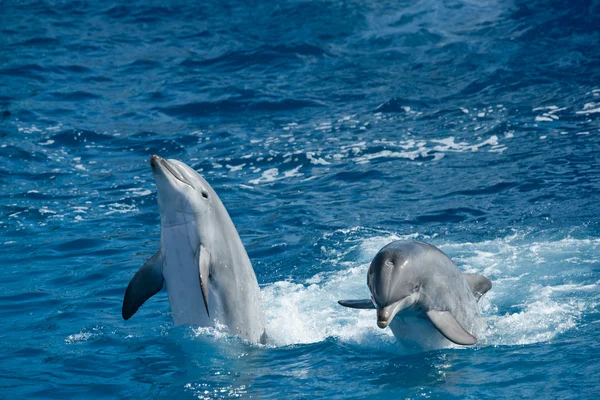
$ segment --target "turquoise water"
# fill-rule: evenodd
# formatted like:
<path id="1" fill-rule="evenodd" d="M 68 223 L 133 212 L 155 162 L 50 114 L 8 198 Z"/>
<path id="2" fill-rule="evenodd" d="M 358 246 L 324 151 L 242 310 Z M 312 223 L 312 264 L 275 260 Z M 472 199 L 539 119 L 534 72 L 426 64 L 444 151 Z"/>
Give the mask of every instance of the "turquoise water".
<path id="1" fill-rule="evenodd" d="M 599 318 L 600 251 L 600 6 L 597 2 L 487 1 L 422 1 L 410 2 L 207 2 L 197 5 L 174 2 L 103 3 L 48 1 L 3 1 L 0 16 L 0 310 L 0 397 L 11 398 L 448 398 L 595 398 L 600 395 Z M 228 209 L 252 260 L 264 299 L 270 340 L 267 346 L 249 345 L 219 329 L 173 328 L 165 291 L 150 299 L 129 322 L 120 317 L 124 291 L 133 274 L 158 249 L 160 232 L 156 192 L 148 161 L 151 154 L 183 160 L 205 176 Z M 425 240 L 446 251 L 462 271 L 486 274 L 495 285 L 480 303 L 486 329 L 477 347 L 402 354 L 389 330 L 377 329 L 374 312 L 339 308 L 338 298 L 367 298 L 366 271 L 371 258 L 389 241 L 402 238 Z"/>

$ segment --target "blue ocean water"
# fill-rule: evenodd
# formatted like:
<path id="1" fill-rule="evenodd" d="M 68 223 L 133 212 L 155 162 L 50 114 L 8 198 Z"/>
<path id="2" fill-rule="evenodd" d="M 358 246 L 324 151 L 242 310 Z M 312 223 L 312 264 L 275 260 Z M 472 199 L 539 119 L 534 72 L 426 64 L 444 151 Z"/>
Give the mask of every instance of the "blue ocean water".
<path id="1" fill-rule="evenodd" d="M 600 156 L 600 4 L 596 1 L 421 0 L 409 1 L 152 2 L 22 1 L 0 1 L 0 340 L 0 398 L 422 398 L 597 398 L 600 394 Z M 148 161 L 150 154 L 183 160 L 202 173 L 219 194 L 231 214 L 255 268 L 267 309 L 269 345 L 250 345 L 219 330 L 173 327 L 165 291 L 148 301 L 129 322 L 121 319 L 123 292 L 134 273 L 158 248 L 160 232 L 156 192 Z M 342 309 L 336 299 L 368 297 L 366 267 L 379 248 L 397 238 L 417 238 L 441 247 L 464 271 L 486 274 L 495 285 L 480 303 L 486 330 L 477 346 L 403 355 L 388 330 L 377 329 L 374 312 Z"/>

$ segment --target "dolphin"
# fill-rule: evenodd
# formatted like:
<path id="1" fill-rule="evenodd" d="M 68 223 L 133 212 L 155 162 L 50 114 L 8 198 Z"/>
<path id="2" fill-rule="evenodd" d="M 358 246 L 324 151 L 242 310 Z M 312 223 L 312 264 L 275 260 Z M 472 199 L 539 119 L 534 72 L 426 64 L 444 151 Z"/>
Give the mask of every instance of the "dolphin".
<path id="1" fill-rule="evenodd" d="M 229 214 L 216 193 L 203 177 L 187 165 L 177 160 L 162 158 L 154 154 L 150 160 L 153 175 L 156 182 L 161 220 L 161 238 L 159 251 L 143 265 L 131 280 L 126 290 L 122 307 L 122 315 L 125 320 L 129 319 L 145 301 L 161 290 L 164 282 L 167 289 L 172 316 L 175 326 L 186 324 L 207 327 L 225 325 L 231 332 L 251 342 L 265 342 L 265 315 L 257 279 L 245 249 Z"/>
<path id="2" fill-rule="evenodd" d="M 491 280 L 481 275 L 461 273 L 449 257 L 435 246 L 419 241 L 394 241 L 381 249 L 374 258 L 368 270 L 367 283 L 371 293 L 371 299 L 359 300 L 340 300 L 339 304 L 346 307 L 361 309 L 377 309 L 377 325 L 383 329 L 389 326 L 399 342 L 408 349 L 430 349 L 446 347 L 452 343 L 463 345 L 472 345 L 477 343 L 476 333 L 481 328 L 477 302 L 492 286 Z"/>

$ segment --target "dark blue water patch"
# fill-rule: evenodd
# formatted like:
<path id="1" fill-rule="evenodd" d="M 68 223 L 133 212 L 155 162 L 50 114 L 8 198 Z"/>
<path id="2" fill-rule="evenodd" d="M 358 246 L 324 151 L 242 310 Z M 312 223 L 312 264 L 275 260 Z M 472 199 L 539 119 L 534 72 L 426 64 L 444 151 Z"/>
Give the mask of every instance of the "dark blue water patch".
<path id="1" fill-rule="evenodd" d="M 73 108 L 53 107 L 51 109 L 51 114 L 54 119 L 46 119 L 45 123 L 46 122 L 49 124 L 58 124 L 61 118 L 70 118 L 75 116 L 78 114 L 79 110 L 76 103 L 73 103 L 69 100 L 61 100 L 61 105 L 71 105 Z M 41 109 L 37 109 L 35 113 L 39 115 L 45 113 L 45 110 Z M 48 101 L 47 104 L 56 104 L 52 101 Z M 19 113 L 21 115 L 23 114 Z"/>
<path id="2" fill-rule="evenodd" d="M 144 23 L 161 22 L 164 17 L 168 17 L 174 15 L 181 14 L 181 8 L 176 6 L 171 5 L 167 7 L 161 6 L 140 7 L 133 9 L 133 13 L 128 13 L 133 17 L 131 22 L 138 23 Z"/>
<path id="3" fill-rule="evenodd" d="M 82 82 L 87 83 L 102 83 L 113 82 L 114 80 L 109 76 L 91 76 L 87 77 L 83 77 Z"/>
<path id="4" fill-rule="evenodd" d="M 193 27 L 196 28 L 189 31 L 191 32 L 187 33 L 180 33 L 179 36 L 180 39 L 202 39 L 210 37 L 211 37 L 214 33 L 208 30 L 198 30 L 198 27 Z"/>
<path id="5" fill-rule="evenodd" d="M 406 12 L 408 13 L 403 13 L 397 20 L 389 24 L 390 27 L 400 27 L 411 23 L 423 16 L 427 15 L 427 11 L 421 11 L 419 12 L 412 13 Z"/>
<path id="6" fill-rule="evenodd" d="M 562 12 L 553 15 L 547 10 L 552 9 L 560 9 L 559 2 L 554 2 L 551 7 L 546 8 L 543 4 L 520 4 L 517 10 L 514 11 L 511 16 L 515 21 L 536 18 L 537 22 L 534 28 L 525 32 L 521 39 L 530 42 L 536 42 L 540 40 L 547 41 L 559 39 L 564 39 L 566 29 L 574 33 L 584 32 L 588 33 L 595 32 L 597 27 L 594 23 L 593 16 L 600 14 L 600 9 L 590 1 L 584 1 L 573 4 L 568 11 L 563 9 Z"/>
<path id="7" fill-rule="evenodd" d="M 36 292 L 20 293 L 12 295 L 6 295 L 0 296 L 0 301 L 17 302 L 21 302 L 37 300 L 48 297 L 50 293 L 38 291 Z"/>
<path id="8" fill-rule="evenodd" d="M 160 138 L 162 135 L 151 132 L 140 132 L 140 133 L 130 136 L 128 141 L 133 149 L 140 154 L 148 157 L 154 154 L 169 158 L 182 153 L 185 149 L 199 144 L 199 136 L 191 135 L 179 135 L 175 138 L 171 139 L 167 138 Z"/>
<path id="9" fill-rule="evenodd" d="M 151 92 L 143 93 L 139 95 L 140 99 L 144 99 L 142 100 L 151 103 L 160 103 L 172 100 L 175 98 L 173 96 L 161 91 L 153 91 Z"/>
<path id="10" fill-rule="evenodd" d="M 36 113 L 30 110 L 24 109 L 13 109 L 12 108 L 11 113 L 14 118 L 14 120 L 29 121 L 35 120 L 40 117 L 39 114 Z M 11 131 L 15 131 L 17 130 L 12 127 L 8 126 L 9 129 L 12 128 Z"/>
<path id="11" fill-rule="evenodd" d="M 184 60 L 181 65 L 188 68 L 202 68 L 209 67 L 223 71 L 235 71 L 249 69 L 259 68 L 263 70 L 275 69 L 285 66 L 292 67 L 295 65 L 300 66 L 305 63 L 302 57 L 322 57 L 327 54 L 324 50 L 316 46 L 304 43 L 294 45 L 264 46 L 252 51 L 235 51 L 210 59 L 197 61 L 189 59 Z"/>
<path id="12" fill-rule="evenodd" d="M 291 111 L 308 108 L 323 107 L 319 103 L 307 100 L 284 99 L 277 101 L 238 101 L 234 99 L 230 99 L 213 102 L 197 102 L 156 109 L 168 115 L 184 118 L 195 118 L 216 116 L 220 114 L 245 113 L 254 111 L 269 112 L 282 112 Z"/>
<path id="13" fill-rule="evenodd" d="M 50 48 L 54 48 L 60 45 L 60 40 L 56 38 L 46 37 L 38 37 L 34 38 L 18 43 L 11 44 L 14 47 L 31 47 Z"/>
<path id="14" fill-rule="evenodd" d="M 46 80 L 43 75 L 43 74 L 47 72 L 47 69 L 34 64 L 23 65 L 10 67 L 1 69 L 0 72 L 1 75 L 12 76 L 12 77 L 21 78 L 33 79 L 40 82 L 45 82 Z"/>
<path id="15" fill-rule="evenodd" d="M 48 160 L 48 156 L 40 152 L 29 151 L 25 149 L 18 147 L 14 145 L 7 145 L 0 148 L 0 157 L 7 158 L 12 158 L 20 160 L 38 162 L 43 162 Z"/>
<path id="16" fill-rule="evenodd" d="M 56 72 L 60 72 L 66 75 L 71 74 L 87 74 L 92 72 L 92 69 L 89 68 L 84 66 L 78 65 L 58 65 L 51 68 Z"/>
<path id="17" fill-rule="evenodd" d="M 497 194 L 509 190 L 518 186 L 517 182 L 501 182 L 492 185 L 476 189 L 462 190 L 457 191 L 453 192 L 440 196 L 440 198 L 456 196 L 486 196 L 492 194 Z"/>
<path id="18" fill-rule="evenodd" d="M 399 40 L 395 40 L 396 43 L 407 47 L 416 47 L 436 45 L 441 42 L 444 38 L 440 35 L 426 29 L 421 29 L 416 32 L 400 35 Z"/>
<path id="19" fill-rule="evenodd" d="M 53 147 L 68 146 L 74 146 L 86 143 L 90 144 L 99 143 L 106 143 L 115 139 L 113 137 L 105 134 L 100 134 L 95 132 L 83 130 L 66 130 L 49 137 L 55 142 L 47 146 Z"/>
<path id="20" fill-rule="evenodd" d="M 116 19 L 126 17 L 130 14 L 131 10 L 130 8 L 129 8 L 125 5 L 119 5 L 115 6 L 111 6 L 108 8 L 100 11 L 100 13 Z"/>
<path id="21" fill-rule="evenodd" d="M 18 34 L 19 32 L 18 30 L 12 29 L 1 29 L 0 32 L 7 35 L 11 35 Z"/>
<path id="22" fill-rule="evenodd" d="M 334 179 L 338 181 L 355 182 L 359 182 L 365 179 L 370 179 L 379 180 L 384 179 L 386 175 L 385 175 L 383 171 L 375 169 L 371 169 L 366 171 L 345 171 L 339 172 L 335 174 Z"/>
<path id="23" fill-rule="evenodd" d="M 66 49 L 73 52 L 82 53 L 96 53 L 100 55 L 103 51 L 102 47 L 93 45 L 88 42 L 80 42 L 78 43 L 70 43 L 66 45 L 65 46 Z"/>
<path id="24" fill-rule="evenodd" d="M 163 65 L 159 62 L 154 60 L 144 59 L 140 59 L 126 65 L 125 68 L 121 68 L 121 72 L 126 74 L 130 74 L 138 72 L 145 72 L 154 69 L 158 69 Z"/>
<path id="25" fill-rule="evenodd" d="M 9 104 L 13 101 L 17 99 L 14 98 L 16 97 L 4 95 L 0 95 L 0 104 L 1 106 L 5 106 Z"/>
<path id="26" fill-rule="evenodd" d="M 72 102 L 78 102 L 83 101 L 100 99 L 101 96 L 88 92 L 80 91 L 76 91 L 72 92 L 51 92 L 46 95 L 46 99 L 51 101 Z"/>
<path id="27" fill-rule="evenodd" d="M 105 246 L 109 242 L 102 239 L 76 239 L 68 242 L 62 243 L 55 246 L 54 247 L 55 250 L 63 253 L 70 253 L 74 252 L 81 253 L 82 249 L 88 251 L 92 249 Z"/>
<path id="28" fill-rule="evenodd" d="M 2 110 L 0 114 L 0 121 L 4 122 L 5 121 L 10 118 L 12 114 L 11 113 L 9 110 Z M 0 138 L 6 136 L 6 134 L 2 134 L 0 131 Z"/>
<path id="29" fill-rule="evenodd" d="M 5 176 L 12 176 L 13 180 L 24 179 L 40 182 L 45 182 L 46 184 L 54 182 L 58 178 L 68 176 L 68 174 L 64 172 L 31 172 L 23 171 L 17 172 L 13 171 L 7 171 Z"/>
<path id="30" fill-rule="evenodd" d="M 16 313 L 26 313 L 28 314 L 38 312 L 42 306 L 53 307 L 60 305 L 61 301 L 53 297 L 51 293 L 39 291 L 33 291 L 12 295 L 2 296 L 1 300 L 5 306 L 0 311 L 0 315 L 5 316 Z M 31 273 L 30 276 L 34 277 L 36 273 Z"/>
<path id="31" fill-rule="evenodd" d="M 460 108 L 442 109 L 432 109 L 428 107 L 423 107 L 420 105 L 416 105 L 417 109 L 412 111 L 417 111 L 422 113 L 422 115 L 419 115 L 419 119 L 424 120 L 433 120 L 437 121 L 444 120 L 450 121 L 458 126 L 461 125 L 459 121 L 461 117 L 465 118 L 465 113 Z M 402 111 L 406 112 L 406 110 L 402 108 L 403 106 L 399 106 L 398 110 L 402 109 Z M 404 104 L 405 108 L 408 104 Z"/>
<path id="32" fill-rule="evenodd" d="M 420 215 L 414 220 L 409 222 L 412 223 L 419 224 L 440 222 L 449 223 L 460 223 L 470 219 L 474 219 L 477 221 L 481 221 L 485 220 L 485 212 L 477 209 L 469 208 L 452 208 L 438 211 L 430 214 Z"/>

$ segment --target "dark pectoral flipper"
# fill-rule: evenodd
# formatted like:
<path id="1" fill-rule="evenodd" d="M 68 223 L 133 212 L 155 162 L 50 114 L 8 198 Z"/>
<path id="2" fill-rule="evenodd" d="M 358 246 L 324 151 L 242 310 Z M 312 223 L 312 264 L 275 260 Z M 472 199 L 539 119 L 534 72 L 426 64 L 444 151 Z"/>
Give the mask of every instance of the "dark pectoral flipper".
<path id="1" fill-rule="evenodd" d="M 464 276 L 471 290 L 477 301 L 488 291 L 492 288 L 492 282 L 486 277 L 482 275 L 475 274 L 463 273 L 463 277 Z"/>
<path id="2" fill-rule="evenodd" d="M 206 310 L 208 315 L 210 316 L 208 298 L 209 300 L 209 280 L 210 270 L 209 266 L 210 262 L 210 254 L 203 245 L 199 245 L 197 251 L 197 256 L 199 275 L 201 289 Z"/>
<path id="3" fill-rule="evenodd" d="M 122 316 L 126 321 L 135 313 L 144 302 L 162 289 L 164 279 L 162 273 L 162 260 L 159 251 L 154 256 L 147 261 L 137 272 L 131 280 L 126 290 L 122 307 Z"/>
<path id="4" fill-rule="evenodd" d="M 371 299 L 362 299 L 360 300 L 339 300 L 338 303 L 343 306 L 345 307 L 357 309 L 376 309 L 376 308 Z"/>
<path id="5" fill-rule="evenodd" d="M 444 311 L 431 310 L 426 313 L 431 322 L 440 333 L 449 340 L 460 345 L 472 345 L 477 343 L 477 339 L 463 328 L 450 312 Z"/>

